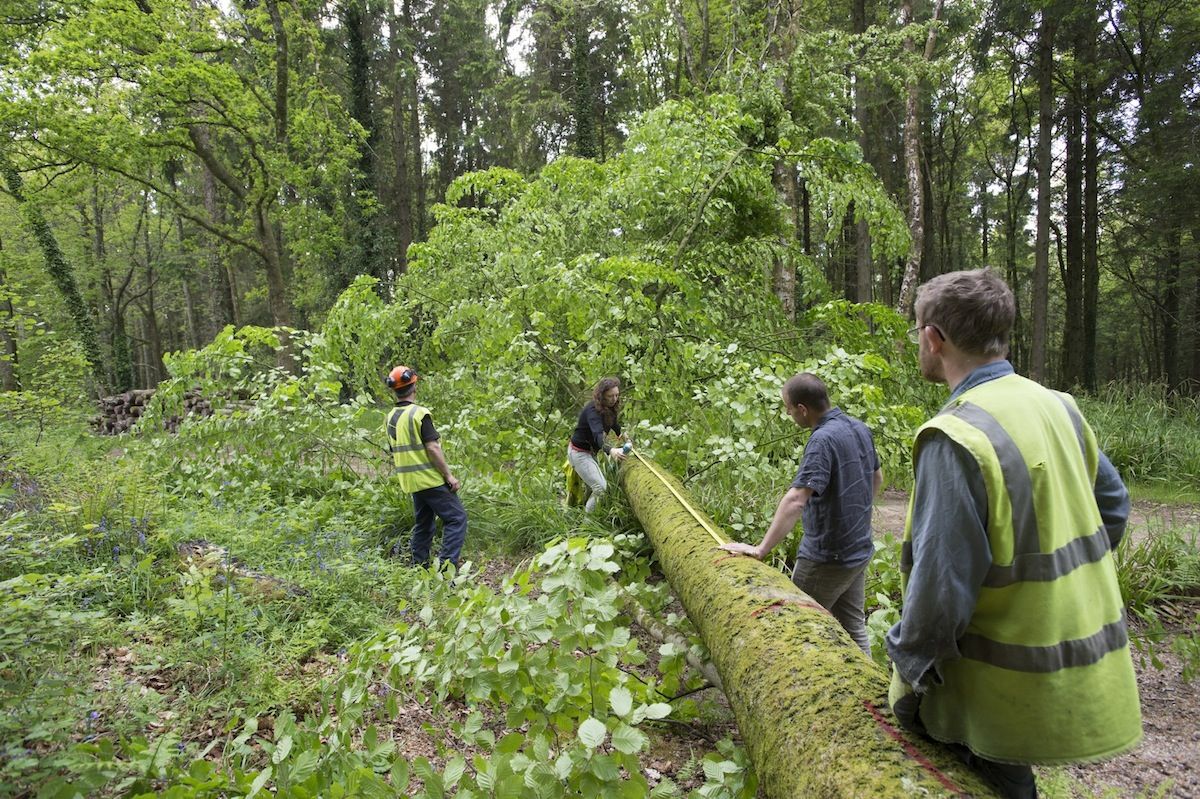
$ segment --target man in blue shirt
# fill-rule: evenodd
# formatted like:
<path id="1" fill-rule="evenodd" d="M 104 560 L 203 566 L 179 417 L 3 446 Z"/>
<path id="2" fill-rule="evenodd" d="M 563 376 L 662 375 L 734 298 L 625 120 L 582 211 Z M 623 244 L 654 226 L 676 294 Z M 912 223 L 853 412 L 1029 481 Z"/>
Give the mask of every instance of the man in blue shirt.
<path id="1" fill-rule="evenodd" d="M 797 476 L 779 504 L 767 533 L 758 547 L 732 541 L 721 549 L 761 559 L 785 538 L 803 516 L 804 534 L 793 573 L 793 583 L 832 613 L 862 651 L 871 656 L 865 623 L 865 572 L 874 550 L 871 530 L 872 502 L 882 483 L 882 471 L 869 429 L 860 421 L 831 406 L 825 384 L 812 373 L 799 373 L 787 381 L 781 392 L 786 412 L 798 426 L 812 429 Z"/>

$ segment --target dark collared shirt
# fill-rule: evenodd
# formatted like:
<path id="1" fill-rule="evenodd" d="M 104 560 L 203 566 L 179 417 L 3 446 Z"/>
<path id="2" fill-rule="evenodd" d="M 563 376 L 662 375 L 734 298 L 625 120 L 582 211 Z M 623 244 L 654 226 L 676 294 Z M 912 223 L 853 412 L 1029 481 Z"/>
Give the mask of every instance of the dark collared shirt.
<path id="1" fill-rule="evenodd" d="M 792 487 L 812 489 L 813 493 L 803 512 L 803 535 L 799 556 L 822 563 L 835 563 L 848 567 L 857 566 L 868 560 L 873 553 L 871 522 L 874 489 L 873 476 L 880 464 L 871 433 L 864 424 L 835 407 L 825 413 L 815 427 L 805 448 L 802 462 Z"/>

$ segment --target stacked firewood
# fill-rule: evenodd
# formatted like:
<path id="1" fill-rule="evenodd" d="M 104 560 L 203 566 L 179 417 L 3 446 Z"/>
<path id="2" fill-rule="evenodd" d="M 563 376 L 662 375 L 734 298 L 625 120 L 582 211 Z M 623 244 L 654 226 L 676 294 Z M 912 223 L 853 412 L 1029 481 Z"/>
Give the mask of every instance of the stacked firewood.
<path id="1" fill-rule="evenodd" d="M 136 389 L 100 399 L 101 413 L 92 419 L 93 428 L 101 435 L 115 435 L 128 432 L 145 412 L 154 393 L 154 389 Z M 211 416 L 213 412 L 210 402 L 201 395 L 198 389 L 190 389 L 184 393 L 183 406 L 183 415 Z M 176 432 L 182 421 L 182 416 L 174 415 L 165 420 L 163 424 L 165 429 L 172 433 Z"/>

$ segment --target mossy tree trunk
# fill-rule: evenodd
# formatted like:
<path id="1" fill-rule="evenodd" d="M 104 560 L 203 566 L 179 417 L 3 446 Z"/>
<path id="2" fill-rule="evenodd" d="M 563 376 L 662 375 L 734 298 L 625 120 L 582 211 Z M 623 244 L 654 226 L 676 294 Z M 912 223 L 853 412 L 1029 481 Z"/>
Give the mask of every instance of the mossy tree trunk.
<path id="1" fill-rule="evenodd" d="M 682 486 L 662 470 L 631 458 L 621 472 L 621 480 L 632 506 L 654 546 L 665 575 L 710 652 L 764 792 L 770 798 L 823 797 L 996 796 L 992 790 L 949 751 L 902 731 L 887 706 L 887 674 L 861 653 L 835 619 L 780 572 L 752 558 L 725 553 L 663 482 L 671 481 L 676 492 L 694 507 Z"/>

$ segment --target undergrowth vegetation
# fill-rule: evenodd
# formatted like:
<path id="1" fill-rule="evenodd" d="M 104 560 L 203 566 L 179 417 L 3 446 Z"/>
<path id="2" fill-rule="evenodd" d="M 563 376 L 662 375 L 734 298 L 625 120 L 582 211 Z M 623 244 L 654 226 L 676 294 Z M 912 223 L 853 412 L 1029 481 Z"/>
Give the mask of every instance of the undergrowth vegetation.
<path id="1" fill-rule="evenodd" d="M 888 482 L 905 485 L 910 435 L 944 394 L 919 378 L 904 319 L 885 308 L 830 300 L 819 273 L 779 238 L 766 158 L 743 147 L 745 119 L 726 97 L 702 107 L 671 103 L 646 117 L 624 153 L 601 165 L 564 157 L 530 181 L 501 169 L 460 177 L 391 298 L 365 277 L 347 289 L 316 332 L 229 328 L 203 349 L 170 355 L 166 379 L 134 434 L 103 440 L 86 432 L 77 350 L 48 348 L 33 418 L 9 412 L 0 422 L 0 787 L 37 796 L 427 796 L 754 796 L 757 784 L 725 711 L 685 659 L 704 656 L 703 645 L 648 642 L 631 625 L 631 601 L 691 636 L 688 622 L 670 613 L 671 598 L 618 490 L 587 518 L 562 506 L 560 467 L 575 414 L 599 376 L 619 373 L 626 383 L 623 420 L 637 446 L 683 479 L 702 507 L 737 537 L 757 539 L 798 465 L 805 438 L 780 409 L 779 387 L 796 370 L 820 373 L 837 404 L 873 428 Z M 380 426 L 387 397 L 380 378 L 396 362 L 420 372 L 418 401 L 431 408 L 470 517 L 466 563 L 458 574 L 411 569 L 405 556 L 412 503 L 390 482 Z M 1152 552 L 1126 548 L 1122 563 L 1132 608 L 1144 618 L 1196 586 L 1194 543 L 1163 535 Z M 1086 405 L 1106 449 L 1141 480 L 1191 479 L 1197 424 L 1160 439 L 1160 455 L 1127 462 L 1118 433 L 1129 405 L 1109 395 Z M 835 206 L 868 189 L 857 154 L 817 143 L 810 150 L 811 183 Z M 900 603 L 895 543 L 888 543 L 873 561 L 871 635 L 876 650 Z M 781 316 L 762 266 L 790 258 L 803 278 L 807 309 L 794 324 Z M 216 412 L 161 432 L 197 388 Z M 893 208 L 869 204 L 881 231 L 901 227 Z M 1148 586 L 1151 570 L 1170 575 Z"/>

